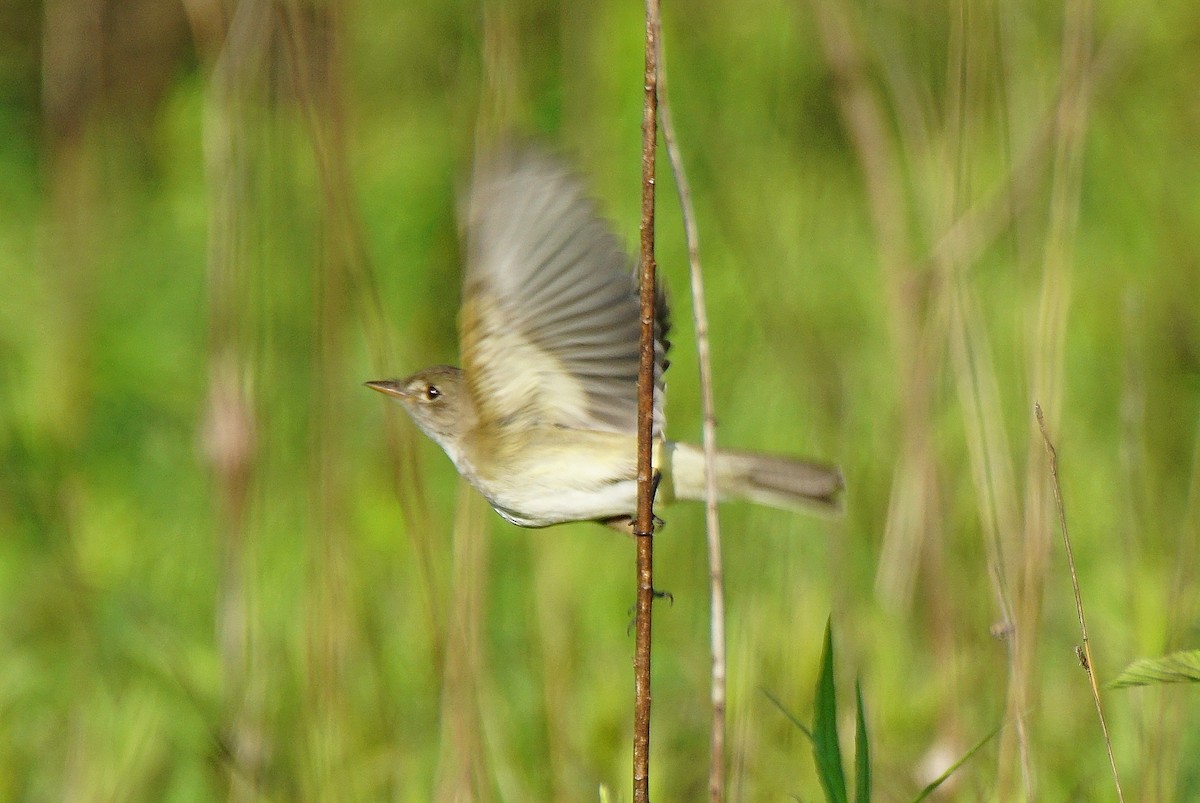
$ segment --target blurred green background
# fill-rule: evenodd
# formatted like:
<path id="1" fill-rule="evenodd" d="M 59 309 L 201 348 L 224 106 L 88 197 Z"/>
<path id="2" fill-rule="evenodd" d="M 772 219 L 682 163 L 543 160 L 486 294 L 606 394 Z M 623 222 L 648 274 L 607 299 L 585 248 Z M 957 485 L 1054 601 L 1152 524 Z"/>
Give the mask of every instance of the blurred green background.
<path id="1" fill-rule="evenodd" d="M 639 4 L 115 0 L 11 0 L 0 9 L 0 798 L 7 800 L 592 800 L 602 785 L 628 795 L 632 730 L 632 542 L 591 524 L 517 531 L 460 486 L 448 460 L 361 382 L 456 358 L 459 251 L 454 208 L 478 133 L 510 127 L 539 136 L 571 156 L 627 243 L 637 242 L 643 10 Z M 694 196 L 707 287 L 721 444 L 813 455 L 842 463 L 849 486 L 847 515 L 836 522 L 734 504 L 722 510 L 728 602 L 730 800 L 816 799 L 810 745 L 762 693 L 765 689 L 808 721 L 823 624 L 832 612 L 843 699 L 861 676 L 873 735 L 878 799 L 906 800 L 995 726 L 1005 727 L 945 788 L 944 799 L 1110 800 L 1114 789 L 1086 677 L 1073 654 L 1080 635 L 1032 402 L 1040 399 L 1060 453 L 1063 493 L 1100 682 L 1134 658 L 1197 646 L 1200 461 L 1200 6 L 1186 2 L 781 3 L 737 4 L 701 1 L 665 8 L 664 37 L 673 111 Z M 702 799 L 708 752 L 708 602 L 702 509 L 678 506 L 656 544 L 656 584 L 675 596 L 655 609 L 653 785 L 658 800 Z M 1117 765 L 1130 800 L 1200 798 L 1200 705 L 1194 687 L 1104 693 Z M 658 257 L 676 309 L 668 414 L 674 438 L 699 438 L 700 414 L 682 224 L 662 160 Z"/>

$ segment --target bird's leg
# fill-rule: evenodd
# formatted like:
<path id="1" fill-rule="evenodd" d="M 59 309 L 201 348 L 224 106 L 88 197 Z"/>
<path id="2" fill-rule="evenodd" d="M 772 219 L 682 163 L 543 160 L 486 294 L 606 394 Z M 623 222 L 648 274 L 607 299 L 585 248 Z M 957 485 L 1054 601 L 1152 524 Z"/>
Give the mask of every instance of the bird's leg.
<path id="1" fill-rule="evenodd" d="M 634 517 L 627 515 L 623 515 L 610 518 L 597 520 L 599 523 L 616 531 L 632 538 L 634 535 Z"/>
<path id="2" fill-rule="evenodd" d="M 606 519 L 601 519 L 600 523 L 631 537 L 636 537 L 636 517 L 632 515 L 622 515 Z M 663 475 L 660 471 L 655 470 L 652 477 L 651 496 L 652 503 L 655 498 Z M 656 515 L 652 515 L 652 531 L 657 532 L 665 527 L 665 521 Z"/>
<path id="3" fill-rule="evenodd" d="M 631 538 L 636 537 L 635 528 L 635 519 L 633 516 L 623 515 L 605 519 L 598 520 L 599 523 Z M 654 514 L 652 524 L 654 532 L 656 533 L 665 527 L 665 521 Z"/>

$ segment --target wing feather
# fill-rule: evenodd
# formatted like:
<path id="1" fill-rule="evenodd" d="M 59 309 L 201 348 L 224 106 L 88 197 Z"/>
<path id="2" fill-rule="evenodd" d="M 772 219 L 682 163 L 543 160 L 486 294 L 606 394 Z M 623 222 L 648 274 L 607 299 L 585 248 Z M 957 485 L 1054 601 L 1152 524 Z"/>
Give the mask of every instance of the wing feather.
<path id="1" fill-rule="evenodd" d="M 519 419 L 546 425 L 620 432 L 635 432 L 640 316 L 634 262 L 582 191 L 579 180 L 551 156 L 528 147 L 503 149 L 477 165 L 465 217 L 468 257 L 460 325 L 464 370 L 477 409 L 484 420 L 507 422 Z M 660 435 L 663 427 L 663 375 L 666 365 L 667 306 L 661 292 L 657 314 L 655 432 Z"/>

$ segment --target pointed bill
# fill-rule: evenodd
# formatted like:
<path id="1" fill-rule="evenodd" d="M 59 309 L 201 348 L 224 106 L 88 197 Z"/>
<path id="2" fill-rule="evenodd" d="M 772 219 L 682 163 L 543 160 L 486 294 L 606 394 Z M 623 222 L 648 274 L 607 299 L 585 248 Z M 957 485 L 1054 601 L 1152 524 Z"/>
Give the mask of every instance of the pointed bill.
<path id="1" fill-rule="evenodd" d="M 577 179 L 550 157 L 527 150 L 506 150 L 478 165 L 466 212 L 468 260 L 459 325 L 464 370 L 481 420 L 495 422 L 523 421 L 545 425 L 632 433 L 636 431 L 636 384 L 639 360 L 639 305 L 633 261 L 581 191 Z M 662 433 L 667 311 L 660 294 L 656 355 L 655 435 Z"/>

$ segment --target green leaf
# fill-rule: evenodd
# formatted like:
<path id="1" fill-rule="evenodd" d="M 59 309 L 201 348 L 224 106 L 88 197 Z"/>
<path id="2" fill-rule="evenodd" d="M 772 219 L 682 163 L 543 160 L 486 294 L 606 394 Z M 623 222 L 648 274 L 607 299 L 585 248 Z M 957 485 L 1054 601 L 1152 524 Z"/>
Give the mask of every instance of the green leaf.
<path id="1" fill-rule="evenodd" d="M 1184 682 L 1195 683 L 1200 681 L 1200 649 L 1173 653 L 1159 658 L 1145 658 L 1136 660 L 1129 664 L 1117 678 L 1110 684 L 1112 688 L 1120 688 L 1149 685 Z"/>
<path id="2" fill-rule="evenodd" d="M 820 780 L 827 800 L 831 803 L 849 803 L 837 731 L 836 713 L 836 700 L 833 668 L 834 664 L 831 622 L 827 622 L 821 665 L 815 693 L 813 731 L 815 760 Z"/>
<path id="3" fill-rule="evenodd" d="M 865 711 L 862 694 L 861 677 L 856 682 L 855 690 L 856 698 L 855 773 L 855 803 L 869 803 L 871 796 L 871 775 L 869 743 L 866 726 Z"/>

